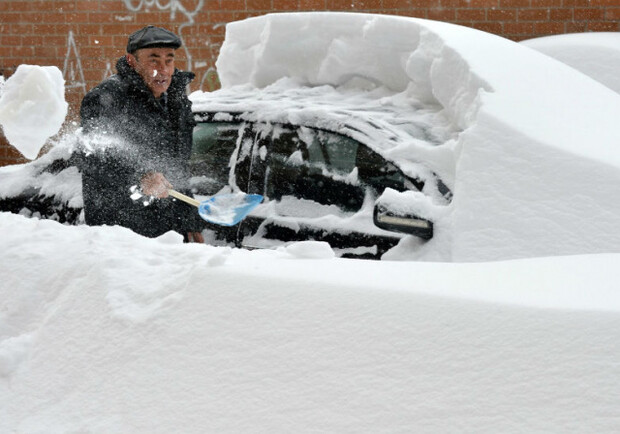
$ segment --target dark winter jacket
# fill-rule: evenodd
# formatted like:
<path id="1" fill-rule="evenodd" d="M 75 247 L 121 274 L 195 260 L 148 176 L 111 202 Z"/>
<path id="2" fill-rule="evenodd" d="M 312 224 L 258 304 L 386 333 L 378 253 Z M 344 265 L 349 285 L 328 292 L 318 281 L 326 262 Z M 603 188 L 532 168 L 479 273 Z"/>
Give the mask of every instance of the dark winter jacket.
<path id="1" fill-rule="evenodd" d="M 189 170 L 194 122 L 190 104 L 185 92 L 194 74 L 175 70 L 167 95 L 165 106 L 156 99 L 143 80 L 128 64 L 123 56 L 117 63 L 117 74 L 110 77 L 88 92 L 82 102 L 80 113 L 83 130 L 83 148 L 85 157 L 82 171 L 84 206 L 86 223 L 90 225 L 120 225 L 146 236 L 154 237 L 171 230 L 183 233 L 200 230 L 202 226 L 196 208 L 170 198 L 157 200 L 147 207 L 131 199 L 131 186 L 139 186 L 141 178 L 149 172 L 162 172 L 176 190 L 188 192 Z"/>

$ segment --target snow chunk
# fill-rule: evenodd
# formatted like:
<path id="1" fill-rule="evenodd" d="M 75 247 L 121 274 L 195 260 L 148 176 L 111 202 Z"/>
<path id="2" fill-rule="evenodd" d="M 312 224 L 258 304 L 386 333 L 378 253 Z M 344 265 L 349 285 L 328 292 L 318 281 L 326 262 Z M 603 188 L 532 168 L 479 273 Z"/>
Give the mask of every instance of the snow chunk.
<path id="1" fill-rule="evenodd" d="M 297 258 L 304 259 L 331 259 L 335 257 L 335 253 L 331 248 L 329 244 L 325 242 L 313 241 L 305 241 L 303 242 L 296 242 L 284 248 L 285 252 Z"/>
<path id="2" fill-rule="evenodd" d="M 64 81 L 61 71 L 55 66 L 20 65 L 12 76 L 4 84 L 0 98 L 0 123 L 9 142 L 23 154 L 28 159 L 35 159 L 48 138 L 59 132 L 68 111 L 68 104 L 64 98 Z"/>
<path id="3" fill-rule="evenodd" d="M 163 234 L 156 238 L 157 241 L 163 244 L 171 244 L 169 245 L 178 244 L 182 244 L 183 242 L 183 235 L 182 235 L 177 232 L 171 230 Z"/>

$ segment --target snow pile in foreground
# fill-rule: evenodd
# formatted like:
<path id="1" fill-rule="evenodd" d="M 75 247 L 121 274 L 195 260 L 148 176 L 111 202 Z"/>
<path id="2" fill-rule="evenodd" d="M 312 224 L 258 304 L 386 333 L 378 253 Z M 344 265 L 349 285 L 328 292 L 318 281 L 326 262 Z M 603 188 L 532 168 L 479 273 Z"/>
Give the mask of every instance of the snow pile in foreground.
<path id="1" fill-rule="evenodd" d="M 45 66 L 29 65 L 21 64 L 13 74 L 0 89 L 0 124 L 3 128 L 4 134 L 11 144 L 30 160 L 35 159 L 48 138 L 58 133 L 67 115 L 68 105 L 64 98 L 64 80 L 61 72 L 56 66 Z"/>
<path id="2" fill-rule="evenodd" d="M 389 253 L 389 258 L 453 261 L 480 261 L 526 257 L 620 251 L 620 232 L 613 229 L 620 226 L 620 197 L 616 187 L 620 182 L 620 153 L 616 150 L 620 139 L 620 96 L 563 64 L 512 41 L 464 27 L 412 18 L 340 13 L 297 13 L 269 15 L 229 24 L 217 65 L 224 92 L 247 91 L 248 85 L 265 90 L 287 77 L 318 89 L 326 85 L 339 89 L 355 89 L 368 93 L 385 87 L 416 108 L 416 104 L 439 105 L 451 121 L 453 131 L 461 131 L 456 138 L 445 143 L 441 158 L 432 158 L 430 153 L 414 154 L 419 148 L 403 146 L 401 155 L 392 152 L 391 158 L 419 159 L 426 162 L 452 187 L 454 194 L 451 211 L 435 223 L 435 237 L 421 249 L 412 247 L 412 239 L 405 239 L 400 247 Z"/>
<path id="3" fill-rule="evenodd" d="M 169 234 L 149 240 L 120 228 L 71 227 L 0 213 L 1 274 L 0 303 L 0 432 L 54 433 L 79 432 L 119 433 L 222 432 L 452 432 L 456 427 L 463 432 L 614 432 L 618 426 L 620 334 L 620 300 L 615 283 L 618 255 L 580 256 L 475 264 L 396 263 L 333 259 L 323 244 L 301 243 L 279 251 L 250 251 L 182 244 L 179 235 Z"/>
<path id="4" fill-rule="evenodd" d="M 620 67 L 620 32 L 590 32 L 548 36 L 521 41 L 523 45 L 527 46 L 569 65 L 603 84 L 616 92 L 620 94 L 620 75 L 618 71 Z"/>

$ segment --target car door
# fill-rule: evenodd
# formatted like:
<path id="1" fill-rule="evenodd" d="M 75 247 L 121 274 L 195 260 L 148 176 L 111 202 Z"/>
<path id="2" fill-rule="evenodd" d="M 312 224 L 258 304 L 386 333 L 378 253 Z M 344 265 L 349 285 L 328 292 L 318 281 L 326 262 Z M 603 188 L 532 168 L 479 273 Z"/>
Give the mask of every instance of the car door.
<path id="1" fill-rule="evenodd" d="M 263 208 L 262 214 L 249 217 L 242 225 L 242 245 L 246 247 L 272 247 L 281 242 L 310 240 L 327 241 L 340 256 L 377 257 L 397 243 L 402 235 L 377 228 L 373 223 L 372 214 L 376 197 L 388 186 L 400 190 L 413 188 L 413 184 L 407 186 L 404 176 L 392 165 L 362 144 L 348 137 L 313 128 L 276 125 L 262 128 L 262 140 L 255 141 L 254 158 L 248 186 L 251 191 L 264 194 L 267 204 Z"/>
<path id="2" fill-rule="evenodd" d="M 238 190 L 247 191 L 250 170 L 253 158 L 252 153 L 256 136 L 254 124 L 233 118 L 228 121 L 216 121 L 211 113 L 199 118 L 193 133 L 193 147 L 190 168 L 192 176 L 191 181 L 192 190 L 196 199 L 201 200 L 219 193 L 227 193 Z M 221 241 L 238 245 L 239 226 L 228 227 L 215 225 L 205 222 L 205 229 L 213 234 L 209 239 L 216 244 Z"/>

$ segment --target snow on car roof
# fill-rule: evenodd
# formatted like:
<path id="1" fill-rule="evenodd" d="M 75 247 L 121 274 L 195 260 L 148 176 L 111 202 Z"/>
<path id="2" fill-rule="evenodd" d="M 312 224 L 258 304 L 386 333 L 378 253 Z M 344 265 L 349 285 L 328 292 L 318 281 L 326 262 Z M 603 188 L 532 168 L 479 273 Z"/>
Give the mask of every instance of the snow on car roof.
<path id="1" fill-rule="evenodd" d="M 230 121 L 230 113 L 237 114 L 244 120 L 297 125 L 322 129 L 345 135 L 365 144 L 388 159 L 397 163 L 410 176 L 427 178 L 434 177 L 425 163 L 429 153 L 442 153 L 441 147 L 449 144 L 457 132 L 439 104 L 425 104 L 404 93 L 397 93 L 383 86 L 362 88 L 326 85 L 315 87 L 302 84 L 292 79 L 284 78 L 260 90 L 248 85 L 239 85 L 209 93 L 196 92 L 190 95 L 194 112 L 217 113 L 215 120 Z M 406 147 L 411 151 L 397 157 L 391 156 L 389 151 Z"/>
<path id="2" fill-rule="evenodd" d="M 424 104 L 403 94 L 393 92 L 384 87 L 367 90 L 343 86 L 337 87 L 326 85 L 315 87 L 308 86 L 291 79 L 284 78 L 260 90 L 247 85 L 236 86 L 209 93 L 196 92 L 190 95 L 194 112 L 212 112 L 239 113 L 243 119 L 275 123 L 290 123 L 296 125 L 312 126 L 342 133 L 353 137 L 360 133 L 368 137 L 376 135 L 395 145 L 408 140 L 414 140 L 430 146 L 436 146 L 445 143 L 453 134 L 455 129 L 444 114 L 441 106 L 434 104 Z"/>

